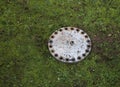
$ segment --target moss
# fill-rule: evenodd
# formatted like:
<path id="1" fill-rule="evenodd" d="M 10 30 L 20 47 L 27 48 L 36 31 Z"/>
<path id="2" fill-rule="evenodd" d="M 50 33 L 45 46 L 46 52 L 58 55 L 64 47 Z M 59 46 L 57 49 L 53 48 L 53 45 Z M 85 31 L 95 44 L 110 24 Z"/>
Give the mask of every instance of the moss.
<path id="1" fill-rule="evenodd" d="M 87 1 L 81 0 L 82 1 L 76 0 L 45 0 L 8 0 L 6 1 L 4 0 L 0 2 L 0 87 L 119 87 L 120 83 L 120 43 L 119 38 L 120 32 L 119 27 L 120 29 L 120 18 L 119 14 L 120 2 L 119 0 L 114 1 L 112 0 L 85 0 Z M 65 64 L 58 61 L 53 58 L 50 53 L 47 47 L 47 43 L 48 39 L 52 32 L 59 28 L 63 27 L 66 26 L 73 26 L 81 28 L 87 32 L 91 38 L 93 46 L 92 51 L 89 56 L 86 57 L 86 59 L 76 64 Z"/>

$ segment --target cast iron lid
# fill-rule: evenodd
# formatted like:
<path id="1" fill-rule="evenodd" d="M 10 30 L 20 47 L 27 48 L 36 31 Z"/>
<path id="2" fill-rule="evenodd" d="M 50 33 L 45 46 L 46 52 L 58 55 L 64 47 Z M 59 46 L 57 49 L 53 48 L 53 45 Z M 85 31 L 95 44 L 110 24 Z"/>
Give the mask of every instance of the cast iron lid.
<path id="1" fill-rule="evenodd" d="M 73 63 L 78 62 L 82 60 L 90 53 L 91 49 L 91 41 L 89 37 L 86 32 L 85 32 L 82 30 L 78 28 L 72 27 L 62 27 L 64 28 L 60 28 L 60 29 L 55 31 L 50 37 L 49 39 L 48 46 L 50 52 L 57 60 L 68 63 Z"/>

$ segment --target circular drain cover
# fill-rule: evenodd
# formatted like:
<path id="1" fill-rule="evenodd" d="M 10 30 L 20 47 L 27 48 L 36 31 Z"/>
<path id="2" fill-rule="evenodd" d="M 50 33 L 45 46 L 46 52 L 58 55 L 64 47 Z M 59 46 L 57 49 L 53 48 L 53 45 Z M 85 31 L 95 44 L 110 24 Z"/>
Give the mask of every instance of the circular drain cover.
<path id="1" fill-rule="evenodd" d="M 88 35 L 83 30 L 73 27 L 65 27 L 63 28 L 59 28 L 61 29 L 57 30 L 50 36 L 48 44 L 48 47 L 51 53 L 57 60 L 68 63 L 72 63 L 80 61 L 86 57 L 89 53 L 91 50 L 91 41 Z"/>

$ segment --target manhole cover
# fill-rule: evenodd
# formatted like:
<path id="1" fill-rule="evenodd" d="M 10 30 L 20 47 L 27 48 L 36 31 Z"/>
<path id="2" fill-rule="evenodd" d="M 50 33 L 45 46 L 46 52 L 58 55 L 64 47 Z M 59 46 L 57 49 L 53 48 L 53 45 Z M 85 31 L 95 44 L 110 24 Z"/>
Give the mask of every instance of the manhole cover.
<path id="1" fill-rule="evenodd" d="M 49 47 L 50 52 L 57 60 L 68 63 L 72 63 L 80 61 L 86 57 L 89 53 L 91 50 L 91 41 L 88 35 L 82 30 L 78 28 L 72 27 L 62 27 L 64 28 L 59 28 L 61 29 L 57 30 L 50 36 L 48 44 L 48 49 Z"/>

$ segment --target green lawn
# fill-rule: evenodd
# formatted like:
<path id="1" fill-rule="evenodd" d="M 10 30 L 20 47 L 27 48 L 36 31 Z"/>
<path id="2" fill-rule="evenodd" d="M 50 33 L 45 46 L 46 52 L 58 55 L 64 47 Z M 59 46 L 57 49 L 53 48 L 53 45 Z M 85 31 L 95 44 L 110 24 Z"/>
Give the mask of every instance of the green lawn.
<path id="1" fill-rule="evenodd" d="M 120 0 L 28 0 L 30 1 L 24 0 L 0 0 L 0 87 L 120 87 L 120 28 Z M 74 64 L 68 64 L 57 61 L 50 53 L 47 47 L 47 42 L 50 35 L 57 29 L 63 27 L 67 27 L 72 26 L 80 28 L 87 32 L 91 38 L 93 46 L 90 55 L 86 57 L 86 59 L 78 63 Z"/>

